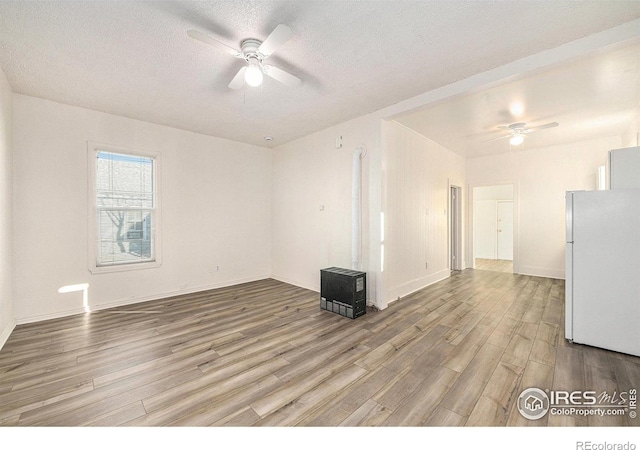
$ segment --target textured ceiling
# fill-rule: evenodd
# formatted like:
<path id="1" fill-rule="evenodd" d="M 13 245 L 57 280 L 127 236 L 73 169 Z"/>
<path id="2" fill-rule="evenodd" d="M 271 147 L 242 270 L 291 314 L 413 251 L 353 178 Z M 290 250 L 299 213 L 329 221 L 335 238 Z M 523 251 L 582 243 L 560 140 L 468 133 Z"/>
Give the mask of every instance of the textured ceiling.
<path id="1" fill-rule="evenodd" d="M 258 145 L 275 146 L 481 72 L 597 32 L 640 18 L 640 1 L 365 1 L 305 1 L 45 1 L 0 1 L 0 64 L 15 92 Z M 280 22 L 289 26 L 295 35 L 268 60 L 304 80 L 302 86 L 292 89 L 267 78 L 261 87 L 233 91 L 226 88 L 242 62 L 188 37 L 187 31 L 194 28 L 237 48 L 244 38 L 264 39 Z M 275 137 L 268 145 L 262 138 L 267 135 Z"/>

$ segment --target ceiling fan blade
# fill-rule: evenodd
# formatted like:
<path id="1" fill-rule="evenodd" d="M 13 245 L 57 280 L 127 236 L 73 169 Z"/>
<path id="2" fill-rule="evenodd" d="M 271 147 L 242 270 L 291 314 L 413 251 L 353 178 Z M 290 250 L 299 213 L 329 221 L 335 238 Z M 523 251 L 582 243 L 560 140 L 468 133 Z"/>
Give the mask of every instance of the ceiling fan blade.
<path id="1" fill-rule="evenodd" d="M 265 58 L 270 56 L 273 53 L 288 40 L 292 37 L 293 33 L 286 25 L 280 24 L 275 28 L 272 32 L 258 48 L 258 52 L 264 56 Z"/>
<path id="2" fill-rule="evenodd" d="M 551 122 L 540 126 L 527 128 L 527 132 L 531 132 L 536 131 L 543 129 L 551 128 L 556 127 L 560 124 L 556 122 Z"/>
<path id="3" fill-rule="evenodd" d="M 247 66 L 243 66 L 237 73 L 229 84 L 228 87 L 232 89 L 236 89 L 236 90 L 241 88 L 244 86 L 245 80 L 244 75 L 247 68 Z"/>
<path id="4" fill-rule="evenodd" d="M 265 65 L 263 68 L 264 73 L 279 82 L 287 86 L 292 87 L 296 87 L 302 83 L 301 79 L 292 75 L 285 71 L 274 66 L 269 65 Z"/>
<path id="5" fill-rule="evenodd" d="M 186 33 L 192 38 L 212 46 L 216 48 L 221 51 L 231 55 L 232 56 L 241 58 L 242 56 L 241 52 L 232 48 L 221 42 L 214 39 L 207 35 L 196 30 L 190 30 Z"/>

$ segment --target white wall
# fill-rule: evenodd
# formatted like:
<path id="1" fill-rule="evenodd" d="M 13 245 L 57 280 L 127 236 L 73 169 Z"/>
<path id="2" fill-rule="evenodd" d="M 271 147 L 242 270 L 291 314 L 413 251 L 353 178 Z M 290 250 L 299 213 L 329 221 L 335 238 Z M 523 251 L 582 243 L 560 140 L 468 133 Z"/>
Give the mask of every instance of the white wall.
<path id="1" fill-rule="evenodd" d="M 564 278 L 565 216 L 565 192 L 569 190 L 596 190 L 597 167 L 606 164 L 608 150 L 620 147 L 621 141 L 619 136 L 564 145 L 531 149 L 499 155 L 469 159 L 466 163 L 467 181 L 470 187 L 514 182 L 514 219 L 518 224 L 514 234 L 515 272 L 537 276 Z M 473 241 L 469 235 L 468 248 L 468 257 L 472 255 Z"/>
<path id="2" fill-rule="evenodd" d="M 376 303 L 376 277 L 378 270 L 379 250 L 375 248 L 375 236 L 379 236 L 379 208 L 380 186 L 379 170 L 380 160 L 380 120 L 370 116 L 365 116 L 321 131 L 275 148 L 273 154 L 272 223 L 272 273 L 274 278 L 316 291 L 320 290 L 320 269 L 333 266 L 351 268 L 351 232 L 352 159 L 355 148 L 364 144 L 366 153 L 362 160 L 362 257 L 360 270 L 367 271 L 367 298 L 372 303 Z M 336 149 L 336 139 L 342 135 L 342 148 Z"/>
<path id="3" fill-rule="evenodd" d="M 385 231 L 385 241 L 384 283 L 387 290 L 385 299 L 391 301 L 404 296 L 421 288 L 449 276 L 449 223 L 448 210 L 450 185 L 462 186 L 463 204 L 466 196 L 464 158 L 397 122 L 390 121 L 383 124 L 384 159 L 383 172 L 386 177 L 386 195 L 383 200 Z M 463 211 L 463 224 L 466 217 Z"/>
<path id="4" fill-rule="evenodd" d="M 495 201 L 506 200 L 513 200 L 513 185 L 509 184 L 503 184 L 505 185 L 482 186 L 474 188 L 473 195 L 475 201 L 482 200 L 491 200 Z"/>
<path id="5" fill-rule="evenodd" d="M 622 141 L 621 148 L 632 147 L 640 146 L 640 104 L 639 104 L 631 120 L 628 128 L 622 136 Z"/>
<path id="6" fill-rule="evenodd" d="M 13 193 L 12 146 L 12 91 L 1 68 L 0 71 L 0 350 L 15 326 L 15 319 L 13 297 L 13 265 L 12 261 L 13 247 L 13 203 L 12 199 Z"/>
<path id="7" fill-rule="evenodd" d="M 319 272 L 323 267 L 336 266 L 349 268 L 351 264 L 351 171 L 353 150 L 363 143 L 368 149 L 363 161 L 362 270 L 367 272 L 368 300 L 379 308 L 385 308 L 390 301 L 408 294 L 449 275 L 448 222 L 448 205 L 449 185 L 463 186 L 463 202 L 465 193 L 464 159 L 421 135 L 397 123 L 381 121 L 380 116 L 372 115 L 353 120 L 275 148 L 273 159 L 272 269 L 274 278 L 318 291 L 320 282 Z M 381 274 L 380 238 L 381 212 L 384 207 L 385 271 Z M 343 149 L 335 149 L 337 136 L 343 136 Z"/>
<path id="8" fill-rule="evenodd" d="M 19 323 L 82 312 L 82 292 L 59 294 L 57 289 L 69 284 L 89 283 L 89 305 L 94 309 L 270 277 L 271 205 L 271 150 L 267 149 L 20 95 L 13 95 L 14 130 L 14 183 L 15 312 Z M 88 196 L 87 140 L 161 154 L 162 264 L 159 268 L 94 275 L 88 271 Z"/>

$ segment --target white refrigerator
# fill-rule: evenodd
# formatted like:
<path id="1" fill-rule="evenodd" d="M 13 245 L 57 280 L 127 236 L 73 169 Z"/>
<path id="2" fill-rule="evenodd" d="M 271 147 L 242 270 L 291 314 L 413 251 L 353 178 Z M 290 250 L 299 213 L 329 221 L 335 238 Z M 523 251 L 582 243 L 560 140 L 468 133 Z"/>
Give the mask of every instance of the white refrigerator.
<path id="1" fill-rule="evenodd" d="M 640 189 L 618 189 L 614 190 L 568 192 L 566 196 L 566 250 L 565 337 L 570 341 L 633 355 L 640 356 Z"/>
<path id="2" fill-rule="evenodd" d="M 640 154 L 640 147 L 624 148 L 611 150 L 608 154 L 609 178 L 609 189 L 617 189 L 640 188 Z"/>

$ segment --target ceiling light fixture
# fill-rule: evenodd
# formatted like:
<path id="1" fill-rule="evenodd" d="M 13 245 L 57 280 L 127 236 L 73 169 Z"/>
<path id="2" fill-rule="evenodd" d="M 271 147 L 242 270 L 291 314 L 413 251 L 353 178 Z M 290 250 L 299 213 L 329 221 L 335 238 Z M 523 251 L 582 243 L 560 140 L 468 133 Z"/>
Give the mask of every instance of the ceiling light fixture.
<path id="1" fill-rule="evenodd" d="M 514 134 L 510 139 L 510 144 L 516 146 L 522 144 L 524 141 L 524 137 L 523 135 L 518 133 L 519 134 Z"/>
<path id="2" fill-rule="evenodd" d="M 523 115 L 524 111 L 524 107 L 523 103 L 516 101 L 511 103 L 509 108 L 510 112 L 515 118 L 519 118 Z"/>
<path id="3" fill-rule="evenodd" d="M 249 64 L 245 72 L 244 76 L 246 83 L 251 86 L 256 87 L 261 85 L 263 80 L 263 76 L 262 71 L 257 58 L 249 58 L 248 62 Z"/>

